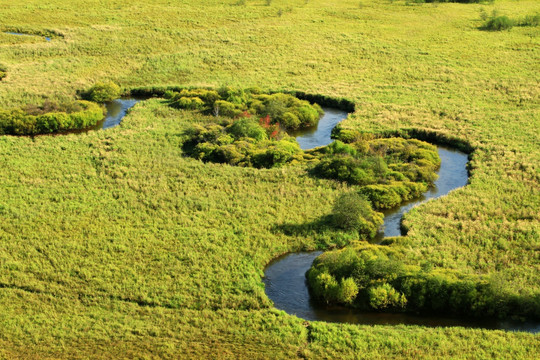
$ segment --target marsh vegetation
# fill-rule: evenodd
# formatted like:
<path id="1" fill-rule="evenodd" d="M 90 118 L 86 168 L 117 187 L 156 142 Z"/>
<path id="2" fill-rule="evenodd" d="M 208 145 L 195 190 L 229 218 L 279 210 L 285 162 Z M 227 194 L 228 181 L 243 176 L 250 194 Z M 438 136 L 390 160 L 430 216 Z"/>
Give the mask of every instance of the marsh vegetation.
<path id="1" fill-rule="evenodd" d="M 120 126 L 109 130 L 59 136 L 27 137 L 0 135 L 0 298 L 2 302 L 0 357 L 83 358 L 153 357 L 294 358 L 353 358 L 360 353 L 369 358 L 536 358 L 539 351 L 538 335 L 451 327 L 339 325 L 301 319 L 276 310 L 264 291 L 263 269 L 275 256 L 295 250 L 328 249 L 358 240 L 358 235 L 331 227 L 319 234 L 321 219 L 330 221 L 336 199 L 363 186 L 315 176 L 310 172 L 315 163 L 299 161 L 272 168 L 243 167 L 194 159 L 183 149 L 190 129 L 216 122 L 215 114 L 172 107 L 163 96 L 136 104 Z M 539 12 L 538 1 L 499 0 L 491 4 L 438 3 L 410 6 L 404 1 L 336 1 L 331 8 L 323 0 L 247 1 L 242 7 L 218 0 L 191 1 L 47 1 L 3 2 L 4 30 L 45 31 L 50 28 L 59 34 L 49 42 L 36 36 L 17 36 L 0 33 L 0 63 L 8 67 L 8 75 L 0 83 L 0 108 L 22 112 L 30 104 L 43 105 L 47 99 L 60 104 L 73 102 L 80 89 L 87 89 L 99 82 L 114 82 L 127 92 L 144 87 L 164 89 L 171 87 L 220 89 L 225 83 L 241 90 L 260 86 L 264 93 L 292 91 L 337 99 L 354 110 L 340 128 L 379 140 L 397 136 L 442 142 L 468 148 L 470 155 L 470 185 L 435 201 L 430 201 L 409 211 L 402 222 L 408 236 L 394 239 L 406 251 L 402 266 L 419 280 L 445 272 L 454 285 L 453 273 L 465 280 L 490 279 L 507 298 L 534 299 L 540 291 L 538 250 L 540 242 L 538 147 L 538 87 L 539 26 L 515 26 L 509 31 L 479 31 L 481 7 L 516 20 Z"/>

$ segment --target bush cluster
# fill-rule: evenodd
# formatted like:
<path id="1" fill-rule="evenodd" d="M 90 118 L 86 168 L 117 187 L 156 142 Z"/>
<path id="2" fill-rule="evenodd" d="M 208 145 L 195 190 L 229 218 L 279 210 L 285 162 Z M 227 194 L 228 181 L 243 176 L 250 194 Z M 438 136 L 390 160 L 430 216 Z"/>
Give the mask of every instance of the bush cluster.
<path id="1" fill-rule="evenodd" d="M 321 161 L 313 168 L 313 173 L 319 177 L 343 181 L 350 184 L 362 186 L 360 193 L 368 198 L 375 207 L 379 209 L 395 207 L 404 201 L 420 196 L 437 178 L 436 171 L 440 165 L 440 160 L 435 146 L 413 139 L 407 139 L 395 138 L 366 140 L 362 137 L 348 132 L 346 136 L 354 141 L 348 144 L 338 140 L 321 150 Z"/>
<path id="2" fill-rule="evenodd" d="M 272 124 L 280 124 L 284 129 L 293 130 L 315 126 L 323 112 L 320 106 L 316 104 L 311 104 L 305 100 L 301 100 L 290 94 L 279 93 L 271 94 L 263 94 L 261 90 L 255 88 L 244 90 L 223 87 L 218 90 L 198 89 L 183 89 L 179 91 L 167 91 L 165 95 L 174 107 L 189 110 L 198 110 L 208 114 L 226 117 L 236 117 L 246 114 L 261 117 L 269 117 Z"/>
<path id="3" fill-rule="evenodd" d="M 360 238 L 365 239 L 370 239 L 375 236 L 379 228 L 383 223 L 383 214 L 374 211 L 369 201 L 357 193 L 352 192 L 341 195 L 335 202 L 332 215 L 332 220 L 334 227 L 343 229 L 347 231 L 354 231 L 359 234 Z"/>
<path id="4" fill-rule="evenodd" d="M 499 31 L 511 29 L 515 24 L 515 21 L 509 18 L 508 16 L 503 15 L 501 16 L 493 16 L 487 19 L 485 23 L 483 24 L 482 28 L 483 30 L 494 31 Z"/>
<path id="5" fill-rule="evenodd" d="M 508 30 L 515 26 L 526 27 L 535 27 L 540 25 L 540 14 L 532 15 L 528 15 L 520 19 L 512 19 L 507 16 L 503 15 L 499 15 L 495 12 L 490 16 L 488 18 L 487 14 L 483 16 L 484 20 L 485 20 L 483 24 L 480 28 L 483 30 L 492 31 L 499 31 Z"/>
<path id="6" fill-rule="evenodd" d="M 518 296 L 503 292 L 496 279 L 447 271 L 443 273 L 425 266 L 404 265 L 399 261 L 400 255 L 395 249 L 368 244 L 325 253 L 317 258 L 306 276 L 314 296 L 321 301 L 331 304 L 343 304 L 365 309 L 448 314 L 463 316 L 504 318 L 514 316 L 533 318 L 540 318 L 540 296 Z M 348 297 L 340 296 L 340 285 L 346 281 L 348 289 L 357 289 L 354 297 L 351 290 Z"/>
<path id="7" fill-rule="evenodd" d="M 276 132 L 273 127 L 265 128 L 264 121 L 257 121 L 248 116 L 235 119 L 228 119 L 219 124 L 212 123 L 205 126 L 194 126 L 188 133 L 189 140 L 184 143 L 184 150 L 193 157 L 209 162 L 224 163 L 239 166 L 244 166 L 260 168 L 268 168 L 277 167 L 293 161 L 302 159 L 302 151 L 295 139 L 282 132 Z"/>
<path id="8" fill-rule="evenodd" d="M 6 110 L 7 109 L 0 109 L 0 135 L 31 135 L 44 134 L 70 130 L 87 128 L 95 125 L 104 118 L 103 108 L 100 105 L 86 101 L 78 101 L 74 103 L 64 104 L 59 104 L 48 102 L 41 106 L 28 106 L 25 108 Z"/>
<path id="9" fill-rule="evenodd" d="M 83 98 L 89 101 L 100 103 L 108 102 L 119 98 L 122 92 L 121 88 L 116 84 L 112 82 L 98 82 L 89 89 L 82 94 Z"/>

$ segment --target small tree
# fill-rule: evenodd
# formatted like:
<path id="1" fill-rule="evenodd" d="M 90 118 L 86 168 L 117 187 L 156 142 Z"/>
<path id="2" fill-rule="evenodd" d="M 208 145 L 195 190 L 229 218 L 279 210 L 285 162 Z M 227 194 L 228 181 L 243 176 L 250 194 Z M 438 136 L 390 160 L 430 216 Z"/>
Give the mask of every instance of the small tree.
<path id="1" fill-rule="evenodd" d="M 338 302 L 346 304 L 351 304 L 357 296 L 359 290 L 358 287 L 352 278 L 343 278 L 340 283 L 338 294 Z"/>
<path id="2" fill-rule="evenodd" d="M 375 236 L 379 227 L 383 224 L 383 215 L 373 210 L 370 203 L 367 199 L 354 192 L 341 195 L 335 202 L 333 212 L 333 218 L 334 226 L 349 231 L 357 231 L 359 235 L 371 238 Z"/>
<path id="3" fill-rule="evenodd" d="M 85 99 L 95 102 L 101 103 L 111 101 L 117 98 L 121 95 L 121 88 L 116 84 L 112 82 L 108 82 L 104 83 L 102 82 L 98 82 L 87 91 L 84 95 Z"/>

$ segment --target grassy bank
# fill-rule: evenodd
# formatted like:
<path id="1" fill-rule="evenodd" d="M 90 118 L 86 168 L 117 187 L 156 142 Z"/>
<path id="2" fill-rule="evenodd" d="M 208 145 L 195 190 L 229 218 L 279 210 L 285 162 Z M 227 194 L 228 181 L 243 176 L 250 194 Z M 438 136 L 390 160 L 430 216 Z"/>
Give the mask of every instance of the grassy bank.
<path id="1" fill-rule="evenodd" d="M 0 295 L 5 306 L 0 312 L 0 355 L 9 358 L 171 357 L 276 358 L 366 357 L 535 358 L 539 350 L 538 335 L 452 328 L 376 327 L 313 323 L 307 328 L 302 320 L 272 309 L 261 280 L 264 265 L 280 253 L 317 246 L 314 236 L 284 233 L 279 225 L 306 225 L 330 213 L 334 200 L 350 186 L 309 176 L 302 166 L 263 170 L 200 162 L 182 155 L 183 132 L 190 124 L 207 121 L 154 100 L 137 105 L 120 128 L 86 134 L 30 138 L 0 137 Z M 439 134 L 440 138 L 456 138 L 472 147 L 470 186 L 413 209 L 405 218 L 408 236 L 398 240 L 410 249 L 407 262 L 429 262 L 436 269 L 457 269 L 465 274 L 496 276 L 508 291 L 518 294 L 539 293 L 540 206 L 538 130 L 540 29 L 520 26 L 504 32 L 480 32 L 480 8 L 517 18 L 540 11 L 536 1 L 497 1 L 491 5 L 464 4 L 410 5 L 397 1 L 308 1 L 247 1 L 245 7 L 214 0 L 179 2 L 107 1 L 27 1 L 23 4 L 0 0 L 0 26 L 61 33 L 49 42 L 41 38 L 0 34 L 0 61 L 8 70 L 0 83 L 0 106 L 6 108 L 42 103 L 47 96 L 62 102 L 98 81 L 114 80 L 125 89 L 146 86 L 230 86 L 293 90 L 354 100 L 357 110 L 342 126 L 363 131 L 394 133 L 407 129 Z"/>

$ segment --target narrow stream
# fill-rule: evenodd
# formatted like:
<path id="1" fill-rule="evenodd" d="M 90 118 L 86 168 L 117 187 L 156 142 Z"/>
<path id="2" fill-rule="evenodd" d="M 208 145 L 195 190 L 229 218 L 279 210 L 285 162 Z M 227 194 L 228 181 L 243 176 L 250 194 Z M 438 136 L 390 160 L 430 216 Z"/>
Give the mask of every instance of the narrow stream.
<path id="1" fill-rule="evenodd" d="M 331 134 L 336 125 L 348 116 L 348 113 L 344 111 L 332 108 L 323 107 L 324 112 L 325 112 L 316 127 L 308 129 L 292 132 L 291 135 L 296 137 L 296 139 L 299 144 L 301 149 L 306 150 L 330 144 L 333 140 L 331 138 Z"/>
<path id="2" fill-rule="evenodd" d="M 21 33 L 15 32 L 11 32 L 7 31 L 9 32 L 4 32 L 4 33 L 9 35 L 24 36 L 41 37 L 42 37 L 47 41 L 51 41 L 51 38 L 46 36 L 31 34 Z"/>
<path id="3" fill-rule="evenodd" d="M 113 127 L 118 126 L 126 115 L 129 109 L 131 109 L 135 104 L 144 99 L 132 98 L 120 98 L 106 103 L 106 109 L 107 111 L 105 119 L 97 125 L 97 129 L 107 129 Z"/>
<path id="4" fill-rule="evenodd" d="M 361 311 L 344 307 L 330 307 L 317 303 L 311 299 L 305 274 L 310 268 L 315 258 L 323 252 L 309 252 L 289 253 L 273 261 L 266 267 L 264 280 L 266 294 L 273 301 L 276 308 L 310 321 L 321 321 L 343 323 L 374 325 L 387 325 L 410 324 L 435 327 L 459 326 L 473 328 L 498 329 L 514 331 L 540 332 L 540 324 L 536 322 L 501 321 L 493 319 L 471 319 L 447 318 L 439 316 L 424 316 L 400 313 L 382 313 Z M 422 197 L 406 203 L 397 208 L 385 211 L 384 225 L 374 242 L 380 243 L 384 237 L 401 235 L 400 224 L 403 214 L 415 206 L 428 200 L 448 194 L 451 190 L 466 186 L 468 179 L 466 166 L 468 159 L 467 154 L 447 148 L 438 147 L 438 152 L 441 158 L 441 166 L 438 172 L 439 176 L 433 187 L 428 190 Z M 333 128 L 337 123 L 348 116 L 347 112 L 324 109 L 328 116 L 323 116 L 317 128 L 310 132 L 303 134 L 297 138 L 303 150 L 325 145 L 331 142 L 330 135 Z"/>

